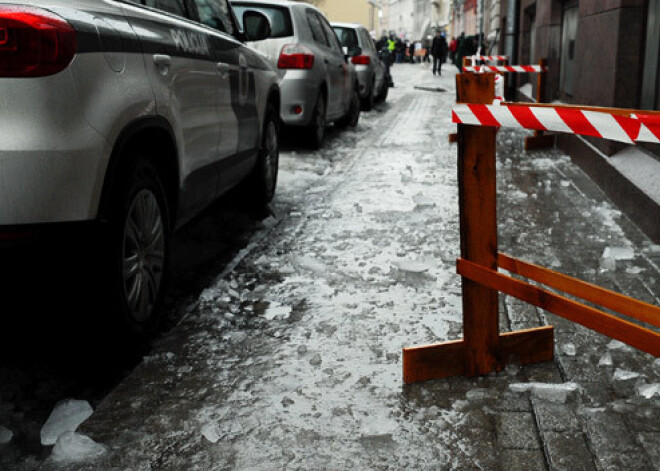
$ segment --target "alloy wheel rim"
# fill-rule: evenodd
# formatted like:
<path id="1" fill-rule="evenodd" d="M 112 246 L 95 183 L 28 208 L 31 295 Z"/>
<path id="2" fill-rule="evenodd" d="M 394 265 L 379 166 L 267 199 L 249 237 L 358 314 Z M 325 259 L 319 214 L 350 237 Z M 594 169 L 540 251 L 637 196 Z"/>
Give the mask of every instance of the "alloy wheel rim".
<path id="1" fill-rule="evenodd" d="M 266 179 L 268 186 L 270 192 L 275 187 L 276 170 L 278 166 L 279 152 L 278 139 L 277 130 L 275 124 L 271 121 L 268 125 L 266 133 L 265 151 L 266 149 L 265 162 Z"/>
<path id="2" fill-rule="evenodd" d="M 123 232 L 122 251 L 122 265 L 123 285 L 126 302 L 131 315 L 137 322 L 143 322 L 149 319 L 158 295 L 164 270 L 165 260 L 165 237 L 162 214 L 157 199 L 151 191 L 143 189 L 134 198 L 128 210 Z"/>
<path id="3" fill-rule="evenodd" d="M 324 99 L 320 99 L 317 105 L 317 115 L 316 119 L 317 119 L 317 136 L 320 141 L 324 134 L 325 126 L 325 107 L 324 109 L 325 104 L 323 100 Z"/>

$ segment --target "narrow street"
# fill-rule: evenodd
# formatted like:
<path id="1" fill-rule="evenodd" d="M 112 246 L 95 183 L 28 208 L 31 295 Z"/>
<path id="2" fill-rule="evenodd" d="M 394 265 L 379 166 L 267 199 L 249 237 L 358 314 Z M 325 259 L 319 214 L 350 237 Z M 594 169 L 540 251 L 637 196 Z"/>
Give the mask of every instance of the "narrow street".
<path id="1" fill-rule="evenodd" d="M 456 144 L 449 144 L 455 68 L 445 64 L 441 78 L 424 65 L 396 64 L 392 70 L 395 85 L 385 103 L 362 115 L 356 130 L 331 131 L 322 150 L 314 153 L 296 144 L 296 136 L 287 136 L 280 157 L 280 179 L 272 215 L 240 225 L 246 229 L 232 259 L 218 258 L 209 226 L 196 221 L 180 235 L 179 271 L 170 301 L 170 328 L 122 381 L 95 405 L 94 413 L 77 430 L 108 448 L 100 458 L 77 463 L 49 458 L 17 462 L 2 458 L 4 445 L 0 445 L 0 461 L 13 469 L 69 470 L 126 469 L 134 470 L 429 469 L 545 470 L 660 469 L 660 360 L 506 296 L 499 298 L 502 331 L 552 324 L 556 329 L 555 362 L 511 368 L 482 378 L 456 378 L 406 386 L 402 379 L 401 348 L 461 338 L 461 281 L 455 270 L 459 241 Z M 499 247 L 503 252 L 660 305 L 660 248 L 645 237 L 566 156 L 557 151 L 523 153 L 523 131 L 501 130 L 498 134 Z"/>

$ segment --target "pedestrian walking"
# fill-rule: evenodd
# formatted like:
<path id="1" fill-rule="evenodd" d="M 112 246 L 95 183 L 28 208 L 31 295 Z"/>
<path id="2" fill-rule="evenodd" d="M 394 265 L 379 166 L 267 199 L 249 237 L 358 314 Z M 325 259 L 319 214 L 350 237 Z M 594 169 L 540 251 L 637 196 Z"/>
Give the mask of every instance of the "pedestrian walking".
<path id="1" fill-rule="evenodd" d="M 431 44 L 432 40 L 432 36 L 430 35 L 429 35 L 424 42 L 424 53 L 423 62 L 425 63 L 429 63 L 431 62 L 430 57 Z"/>
<path id="2" fill-rule="evenodd" d="M 457 49 L 458 42 L 456 37 L 453 37 L 449 45 L 449 58 L 451 63 L 453 63 L 455 59 L 455 56 Z"/>
<path id="3" fill-rule="evenodd" d="M 442 62 L 446 59 L 448 46 L 445 38 L 443 35 L 441 30 L 436 30 L 436 35 L 433 39 L 431 49 L 431 53 L 433 56 L 433 75 L 437 75 L 435 74 L 441 75 Z"/>

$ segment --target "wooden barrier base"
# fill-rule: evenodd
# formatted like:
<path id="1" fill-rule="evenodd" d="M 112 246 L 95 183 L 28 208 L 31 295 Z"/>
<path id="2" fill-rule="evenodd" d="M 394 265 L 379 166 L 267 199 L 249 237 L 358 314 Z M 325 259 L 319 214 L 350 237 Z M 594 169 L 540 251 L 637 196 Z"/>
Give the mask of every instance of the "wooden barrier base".
<path id="1" fill-rule="evenodd" d="M 449 143 L 456 143 L 458 140 L 458 134 L 456 133 L 450 133 L 449 136 Z"/>
<path id="2" fill-rule="evenodd" d="M 544 149 L 553 148 L 555 144 L 555 135 L 549 134 L 543 134 L 539 135 L 530 136 L 526 137 L 524 143 L 524 150 L 540 150 Z"/>
<path id="3" fill-rule="evenodd" d="M 467 376 L 476 376 L 471 365 L 474 361 L 473 355 L 469 355 L 464 339 L 432 345 L 403 348 L 403 369 L 404 383 L 408 384 L 424 381 L 462 375 Z M 496 351 L 492 352 L 495 360 L 492 371 L 501 371 L 508 363 L 529 364 L 553 360 L 554 336 L 553 326 L 545 326 L 538 328 L 500 334 Z M 485 374 L 484 371 L 477 374 Z"/>

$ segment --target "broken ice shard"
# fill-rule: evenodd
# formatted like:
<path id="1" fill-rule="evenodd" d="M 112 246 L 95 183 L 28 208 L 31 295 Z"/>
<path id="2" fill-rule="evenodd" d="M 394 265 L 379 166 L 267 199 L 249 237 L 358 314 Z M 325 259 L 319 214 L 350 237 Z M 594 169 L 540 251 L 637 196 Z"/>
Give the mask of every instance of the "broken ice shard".
<path id="1" fill-rule="evenodd" d="M 65 432 L 74 432 L 80 424 L 86 420 L 92 414 L 93 410 L 87 401 L 81 400 L 65 400 L 58 403 L 41 429 L 41 441 L 42 445 L 51 445 L 55 444 L 59 436 Z"/>

